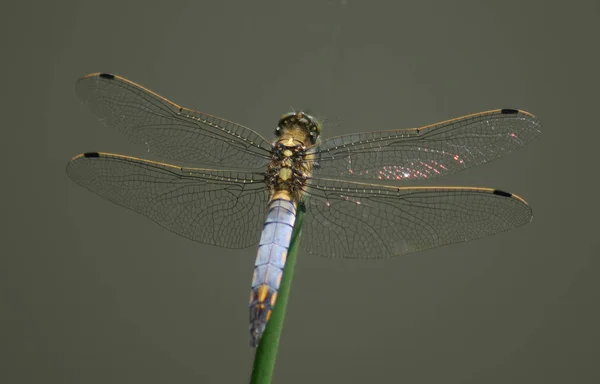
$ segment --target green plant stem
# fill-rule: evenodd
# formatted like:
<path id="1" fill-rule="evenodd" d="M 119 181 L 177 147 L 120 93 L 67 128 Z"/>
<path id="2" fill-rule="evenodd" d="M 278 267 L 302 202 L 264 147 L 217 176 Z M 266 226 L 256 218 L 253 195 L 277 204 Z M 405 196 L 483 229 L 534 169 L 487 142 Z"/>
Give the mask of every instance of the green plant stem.
<path id="1" fill-rule="evenodd" d="M 279 342 L 283 327 L 283 323 L 296 260 L 296 256 L 299 244 L 303 219 L 303 209 L 298 209 L 291 241 L 279 291 L 273 311 L 255 354 L 253 369 L 250 384 L 270 384 L 273 374 Z"/>

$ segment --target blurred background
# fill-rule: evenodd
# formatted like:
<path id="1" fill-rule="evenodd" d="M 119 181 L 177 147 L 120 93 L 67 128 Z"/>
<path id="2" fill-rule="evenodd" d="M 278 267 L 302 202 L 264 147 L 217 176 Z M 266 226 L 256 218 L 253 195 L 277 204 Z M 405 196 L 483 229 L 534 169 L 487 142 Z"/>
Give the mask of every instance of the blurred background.
<path id="1" fill-rule="evenodd" d="M 72 183 L 64 171 L 69 159 L 80 152 L 105 151 L 139 156 L 145 153 L 115 132 L 103 127 L 74 96 L 74 82 L 84 74 L 101 71 L 121 75 L 149 88 L 178 104 L 239 122 L 271 138 L 280 114 L 301 107 L 335 122 L 325 127 L 324 137 L 354 132 L 414 127 L 493 108 L 521 108 L 539 116 L 544 132 L 536 142 L 499 160 L 435 182 L 439 184 L 494 187 L 521 195 L 533 206 L 534 220 L 524 227 L 484 239 L 386 260 L 354 261 L 299 255 L 274 379 L 274 383 L 599 383 L 599 298 L 597 141 L 600 137 L 598 122 L 600 3 L 596 1 L 549 2 L 535 1 L 260 1 L 110 1 L 17 2 L 5 6 L 2 27 L 2 194 L 1 312 L 0 383 L 248 383 L 254 353 L 248 347 L 248 299 L 256 249 L 228 250 L 192 242 L 166 231 L 144 217 L 118 207 Z"/>

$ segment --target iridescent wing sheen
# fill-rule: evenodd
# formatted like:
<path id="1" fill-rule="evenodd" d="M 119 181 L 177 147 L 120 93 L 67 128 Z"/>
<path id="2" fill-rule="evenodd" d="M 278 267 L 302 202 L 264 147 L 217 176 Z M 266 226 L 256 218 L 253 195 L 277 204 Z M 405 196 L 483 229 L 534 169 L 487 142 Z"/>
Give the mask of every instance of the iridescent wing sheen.
<path id="1" fill-rule="evenodd" d="M 319 167 L 313 172 L 319 176 L 337 178 L 341 177 L 400 181 L 405 180 L 427 179 L 451 174 L 490 161 L 527 144 L 540 133 L 540 123 L 536 117 L 526 111 L 507 109 L 499 109 L 466 116 L 419 128 L 351 134 L 326 139 L 314 150 Z"/>
<path id="2" fill-rule="evenodd" d="M 82 101 L 104 124 L 124 134 L 132 142 L 145 145 L 149 151 L 163 159 L 212 165 L 251 168 L 261 168 L 267 165 L 271 144 L 259 134 L 248 128 L 226 120 L 179 106 L 149 90 L 124 78 L 108 74 L 90 74 L 77 81 L 75 88 L 76 93 Z"/>
<path id="3" fill-rule="evenodd" d="M 310 183 L 305 201 L 306 213 L 303 228 L 302 247 L 311 253 L 329 257 L 356 258 L 382 258 L 401 255 L 448 244 L 462 242 L 508 230 L 528 223 L 532 218 L 532 211 L 525 201 L 518 196 L 494 189 L 458 187 L 407 187 L 403 188 L 350 182 L 319 178 L 313 178 Z"/>
<path id="4" fill-rule="evenodd" d="M 180 167 L 126 156 L 104 153 L 88 153 L 74 157 L 67 165 L 67 173 L 72 180 L 91 191 L 117 204 L 144 215 L 170 231 L 195 241 L 230 248 L 243 248 L 256 244 L 259 240 L 265 213 L 268 194 L 264 182 L 264 172 L 257 173 Z"/>

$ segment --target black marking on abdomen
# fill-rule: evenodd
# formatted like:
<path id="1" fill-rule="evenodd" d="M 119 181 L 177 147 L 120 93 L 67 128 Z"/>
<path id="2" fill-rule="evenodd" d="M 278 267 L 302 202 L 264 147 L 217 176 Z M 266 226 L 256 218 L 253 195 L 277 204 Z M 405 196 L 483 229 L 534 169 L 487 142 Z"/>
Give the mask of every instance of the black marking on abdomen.
<path id="1" fill-rule="evenodd" d="M 511 197 L 512 195 L 513 194 L 500 190 L 497 189 L 493 191 L 493 194 L 505 197 Z"/>

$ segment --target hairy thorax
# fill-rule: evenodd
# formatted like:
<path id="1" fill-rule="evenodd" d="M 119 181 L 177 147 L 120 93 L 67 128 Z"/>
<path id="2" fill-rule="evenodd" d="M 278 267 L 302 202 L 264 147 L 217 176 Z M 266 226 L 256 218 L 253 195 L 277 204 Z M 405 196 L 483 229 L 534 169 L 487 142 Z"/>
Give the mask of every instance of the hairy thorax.
<path id="1" fill-rule="evenodd" d="M 308 179 L 311 173 L 313 162 L 312 155 L 307 155 L 306 151 L 312 144 L 305 128 L 297 125 L 293 125 L 285 128 L 273 145 L 270 162 L 266 174 L 266 180 L 270 193 L 272 199 L 279 195 L 288 195 L 292 200 L 298 202 L 303 193 Z"/>

